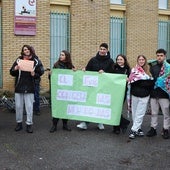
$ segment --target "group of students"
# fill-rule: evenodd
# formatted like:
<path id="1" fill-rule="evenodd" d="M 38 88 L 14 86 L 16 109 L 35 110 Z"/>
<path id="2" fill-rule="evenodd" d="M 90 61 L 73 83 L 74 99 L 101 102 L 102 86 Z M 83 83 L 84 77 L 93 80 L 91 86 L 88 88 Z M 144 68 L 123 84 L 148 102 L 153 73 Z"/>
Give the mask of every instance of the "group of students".
<path id="1" fill-rule="evenodd" d="M 133 139 L 137 136 L 144 136 L 144 132 L 142 131 L 142 127 L 143 119 L 147 109 L 148 102 L 150 101 L 151 107 L 151 126 L 150 130 L 145 134 L 149 137 L 156 136 L 157 132 L 156 130 L 158 123 L 158 118 L 159 106 L 163 114 L 163 123 L 162 136 L 165 140 L 169 138 L 170 118 L 169 105 L 170 107 L 170 99 L 169 101 L 170 91 L 165 84 L 163 89 L 159 84 L 159 78 L 165 78 L 164 74 L 165 75 L 170 75 L 170 65 L 166 61 L 166 51 L 163 49 L 158 49 L 156 52 L 157 59 L 154 64 L 148 65 L 147 58 L 143 55 L 139 55 L 137 58 L 137 62 L 135 67 L 131 69 L 125 55 L 119 54 L 116 58 L 116 63 L 112 60 L 109 52 L 107 43 L 103 43 L 99 45 L 99 50 L 96 55 L 90 59 L 87 65 L 83 70 L 86 71 L 95 71 L 101 73 L 127 74 L 127 83 L 125 92 L 124 103 L 128 97 L 128 105 L 131 106 L 132 118 L 132 126 L 129 134 L 129 138 Z M 31 133 L 34 131 L 30 128 L 33 123 L 32 120 L 32 109 L 33 100 L 34 80 L 37 75 L 41 76 L 40 67 L 36 60 L 37 60 L 34 56 L 30 47 L 28 46 L 23 46 L 20 59 L 28 59 L 34 61 L 34 69 L 31 73 L 20 70 L 17 64 L 17 59 L 10 70 L 11 75 L 16 76 L 15 87 L 16 115 L 17 126 L 15 130 L 18 131 L 22 129 L 23 111 L 23 103 L 25 102 L 26 109 L 27 115 L 27 132 Z M 76 70 L 72 62 L 70 52 L 63 50 L 60 54 L 58 61 L 54 64 L 53 69 L 69 69 Z M 126 119 L 121 115 L 120 123 L 119 126 L 113 126 L 113 132 L 116 134 L 120 134 L 121 130 L 124 133 L 130 123 L 130 121 Z M 51 134 L 57 130 L 58 118 L 52 117 L 52 126 L 50 130 Z M 89 122 L 82 122 L 76 126 L 79 128 L 86 130 L 88 127 Z M 71 131 L 71 129 L 67 124 L 68 120 L 62 118 L 63 124 L 63 130 Z M 102 123 L 97 124 L 98 129 L 103 130 L 104 126 Z"/>
<path id="2" fill-rule="evenodd" d="M 166 58 L 166 51 L 163 49 L 158 49 L 156 52 L 157 59 L 155 63 L 150 65 L 150 69 L 146 58 L 146 57 L 142 55 L 139 55 L 137 59 L 137 63 L 136 67 L 132 68 L 131 73 L 129 76 L 128 81 L 130 85 L 131 102 L 132 114 L 132 119 L 133 123 L 129 136 L 130 139 L 134 139 L 137 136 L 144 136 L 144 133 L 141 128 L 144 116 L 146 112 L 147 106 L 150 98 L 151 112 L 151 126 L 150 130 L 146 133 L 146 136 L 151 137 L 156 136 L 157 134 L 156 127 L 157 129 L 158 121 L 158 117 L 159 109 L 160 107 L 163 115 L 163 123 L 162 136 L 165 140 L 169 138 L 170 118 L 170 111 L 169 109 L 170 105 L 170 101 L 169 96 L 170 98 L 169 84 L 167 84 L 166 79 L 167 81 L 170 74 L 170 64 L 167 63 Z"/>

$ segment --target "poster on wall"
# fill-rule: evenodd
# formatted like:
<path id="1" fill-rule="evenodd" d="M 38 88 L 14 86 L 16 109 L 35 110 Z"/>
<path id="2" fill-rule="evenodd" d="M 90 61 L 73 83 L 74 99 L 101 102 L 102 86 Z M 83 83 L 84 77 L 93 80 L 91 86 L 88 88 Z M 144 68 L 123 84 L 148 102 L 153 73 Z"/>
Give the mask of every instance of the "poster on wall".
<path id="1" fill-rule="evenodd" d="M 36 0 L 15 0 L 15 6 L 14 23 L 14 34 L 17 35 L 36 35 Z"/>

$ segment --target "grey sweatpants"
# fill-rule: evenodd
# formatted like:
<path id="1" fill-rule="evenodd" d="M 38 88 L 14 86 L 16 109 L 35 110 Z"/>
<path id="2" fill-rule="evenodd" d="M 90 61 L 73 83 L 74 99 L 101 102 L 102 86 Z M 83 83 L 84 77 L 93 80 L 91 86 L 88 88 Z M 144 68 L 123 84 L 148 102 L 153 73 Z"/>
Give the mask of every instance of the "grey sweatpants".
<path id="1" fill-rule="evenodd" d="M 133 125 L 131 129 L 131 130 L 135 131 L 139 131 L 137 130 L 141 129 L 141 126 L 143 122 L 143 119 L 147 109 L 147 106 L 150 96 L 144 97 L 137 97 L 132 95 L 132 115 Z"/>
<path id="2" fill-rule="evenodd" d="M 19 123 L 23 121 L 23 117 L 24 105 L 25 103 L 26 116 L 27 116 L 26 120 L 26 124 L 29 125 L 33 124 L 33 110 L 34 94 L 32 93 L 15 93 L 15 99 L 16 115 L 16 122 Z"/>
<path id="3" fill-rule="evenodd" d="M 169 109 L 170 103 L 169 99 L 160 98 L 160 99 L 151 98 L 150 100 L 151 106 L 151 128 L 152 126 L 155 130 L 158 124 L 158 118 L 159 108 L 160 106 L 162 111 L 163 117 L 163 128 L 165 129 L 169 129 L 170 127 L 170 111 Z"/>

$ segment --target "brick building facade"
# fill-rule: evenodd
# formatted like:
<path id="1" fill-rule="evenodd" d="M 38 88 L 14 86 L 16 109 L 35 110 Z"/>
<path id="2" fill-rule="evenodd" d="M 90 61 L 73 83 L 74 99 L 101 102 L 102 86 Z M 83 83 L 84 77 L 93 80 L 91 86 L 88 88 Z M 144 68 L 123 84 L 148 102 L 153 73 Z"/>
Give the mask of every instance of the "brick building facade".
<path id="1" fill-rule="evenodd" d="M 152 57 L 154 57 L 155 51 L 157 49 L 158 43 L 157 38 L 158 40 L 158 1 L 150 1 L 144 0 L 139 2 L 138 0 L 130 0 L 132 1 L 127 1 L 126 7 L 127 27 L 127 46 L 128 46 L 127 50 L 127 54 L 129 62 L 134 65 L 136 63 L 136 59 L 139 54 L 143 54 L 147 56 L 147 58 Z"/>
<path id="2" fill-rule="evenodd" d="M 149 60 L 155 56 L 155 52 L 158 46 L 158 22 L 159 18 L 163 18 L 169 21 L 170 11 L 168 10 L 158 10 L 158 0 L 154 0 L 150 1 L 146 0 L 141 1 L 135 0 L 124 0 L 124 4 L 120 5 L 114 4 L 110 4 L 110 0 L 37 0 L 37 9 L 36 7 L 37 19 L 36 25 L 37 27 L 37 31 L 35 36 L 22 36 L 14 35 L 14 9 L 15 3 L 11 0 L 1 0 L 0 4 L 2 11 L 1 17 L 2 23 L 2 54 L 1 58 L 2 62 L 2 69 L 0 70 L 2 78 L 2 85 L 1 89 L 6 90 L 13 90 L 14 80 L 9 74 L 9 70 L 16 57 L 20 56 L 21 48 L 24 44 L 29 44 L 35 47 L 36 52 L 42 61 L 45 68 L 50 67 L 50 11 L 69 12 L 70 14 L 70 50 L 73 58 L 73 62 L 76 67 L 80 69 L 80 68 L 84 67 L 89 59 L 96 54 L 98 47 L 101 42 L 109 42 L 110 36 L 110 17 L 115 16 L 126 17 L 126 54 L 129 61 L 132 66 L 136 63 L 136 59 L 139 54 L 145 54 Z M 48 90 L 48 87 L 47 71 L 42 77 L 41 87 Z"/>

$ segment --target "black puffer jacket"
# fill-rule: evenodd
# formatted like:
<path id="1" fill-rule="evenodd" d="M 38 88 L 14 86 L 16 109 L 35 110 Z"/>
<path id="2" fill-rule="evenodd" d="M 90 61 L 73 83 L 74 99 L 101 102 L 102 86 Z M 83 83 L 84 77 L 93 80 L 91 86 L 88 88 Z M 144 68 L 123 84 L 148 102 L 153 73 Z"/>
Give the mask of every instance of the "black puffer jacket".
<path id="1" fill-rule="evenodd" d="M 113 66 L 114 62 L 110 57 L 110 53 L 108 52 L 106 56 L 100 56 L 99 53 L 100 52 L 98 52 L 95 57 L 91 58 L 86 67 L 86 70 L 89 71 L 97 71 L 102 70 L 107 73 L 111 73 L 112 71 Z"/>
<path id="2" fill-rule="evenodd" d="M 120 67 L 118 64 L 115 64 L 113 68 L 113 73 L 116 74 L 123 74 L 127 75 L 128 78 L 130 74 L 130 72 L 131 70 L 129 66 Z M 126 82 L 126 86 L 125 89 L 126 87 L 125 91 L 124 102 L 126 99 L 128 89 L 127 84 Z"/>
<path id="3" fill-rule="evenodd" d="M 20 57 L 16 59 L 16 60 L 13 64 L 10 70 L 10 74 L 15 77 L 16 77 L 15 82 L 15 93 L 34 93 L 34 87 L 35 83 L 34 79 L 40 77 L 41 73 L 40 64 L 36 58 L 34 57 L 33 56 L 30 60 L 34 61 L 35 73 L 34 77 L 33 75 L 32 77 L 30 72 L 15 70 L 14 69 L 17 64 L 18 59 L 23 59 L 23 58 L 21 55 Z"/>
<path id="4" fill-rule="evenodd" d="M 150 97 L 153 98 L 169 98 L 168 94 L 160 88 L 159 87 L 155 89 L 154 88 L 152 89 Z M 156 81 L 159 76 L 161 69 L 161 68 L 163 64 L 162 63 L 158 63 L 158 61 L 155 65 L 151 66 L 150 71 L 153 77 L 155 82 L 156 82 Z"/>
<path id="5" fill-rule="evenodd" d="M 152 80 L 139 80 L 137 81 L 136 81 L 132 83 L 131 84 L 131 94 L 137 97 L 146 97 L 150 95 L 151 91 L 152 90 L 154 85 L 154 81 Z"/>
<path id="6" fill-rule="evenodd" d="M 60 61 L 58 61 L 57 64 L 54 64 L 53 68 L 65 69 L 73 69 L 74 67 L 71 63 L 69 67 L 68 64 L 64 62 Z M 72 68 L 70 68 L 70 67 L 71 67 Z"/>
<path id="7" fill-rule="evenodd" d="M 115 64 L 113 69 L 113 73 L 120 74 L 126 74 L 127 76 L 128 78 L 130 74 L 130 69 L 131 71 L 130 67 L 127 66 L 121 67 L 117 64 Z"/>

